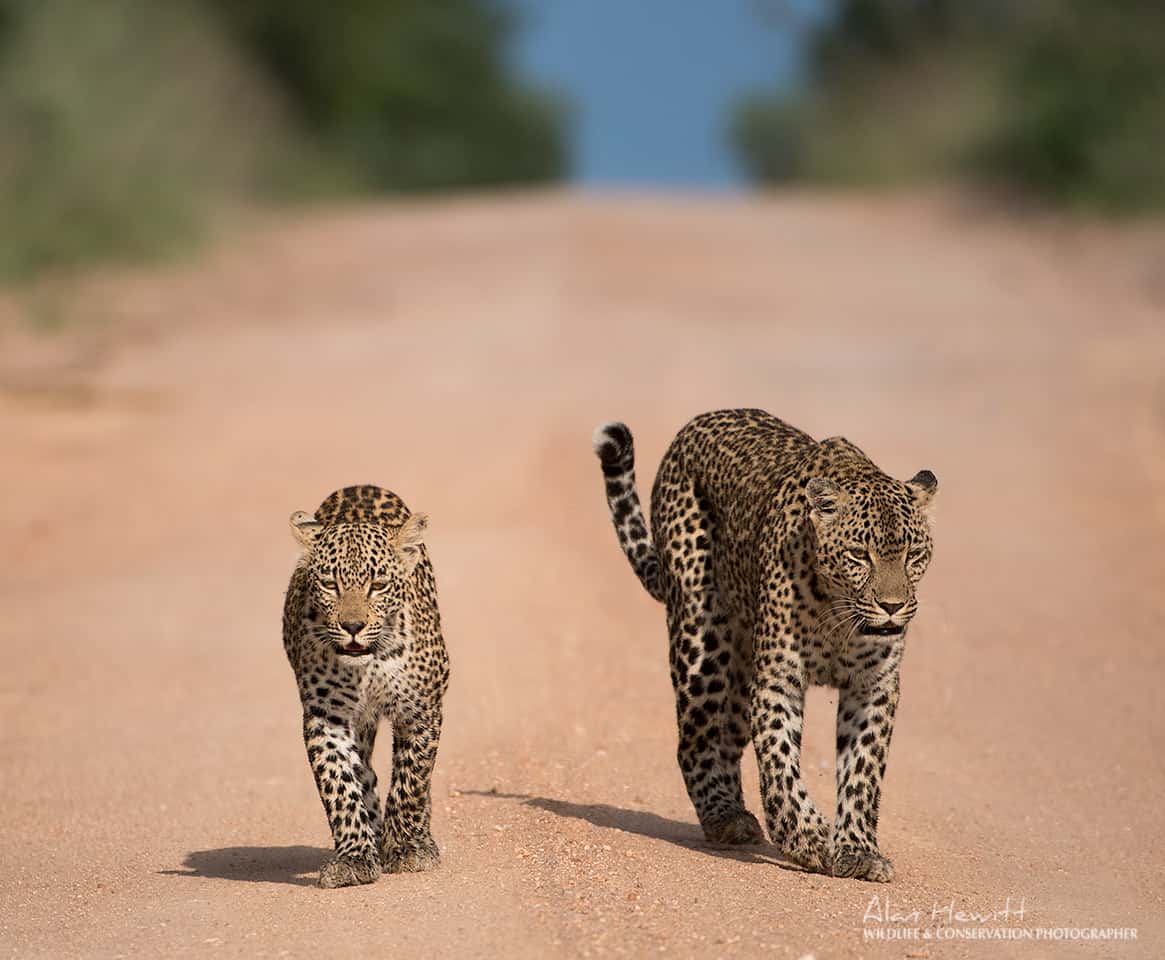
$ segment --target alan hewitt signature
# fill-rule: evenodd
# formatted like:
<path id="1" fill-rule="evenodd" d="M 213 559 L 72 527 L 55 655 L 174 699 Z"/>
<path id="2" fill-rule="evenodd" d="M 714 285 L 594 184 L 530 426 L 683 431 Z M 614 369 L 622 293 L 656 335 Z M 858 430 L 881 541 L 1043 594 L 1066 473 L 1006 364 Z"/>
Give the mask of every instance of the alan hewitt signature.
<path id="1" fill-rule="evenodd" d="M 929 923 L 952 925 L 956 924 L 973 925 L 1021 923 L 1027 914 L 1025 898 L 1020 898 L 1017 903 L 1009 896 L 998 906 L 990 910 L 964 909 L 957 899 L 952 899 L 947 903 L 934 902 L 929 910 L 921 909 L 906 909 L 892 901 L 891 897 L 875 895 L 870 901 L 863 916 L 863 924 L 904 924 L 919 926 Z"/>

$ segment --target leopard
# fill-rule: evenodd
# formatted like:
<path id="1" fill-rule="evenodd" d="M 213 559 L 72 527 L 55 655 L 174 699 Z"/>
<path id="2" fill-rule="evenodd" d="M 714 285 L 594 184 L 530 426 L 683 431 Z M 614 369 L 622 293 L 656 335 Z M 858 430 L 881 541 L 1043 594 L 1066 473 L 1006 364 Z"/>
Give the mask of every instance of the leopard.
<path id="1" fill-rule="evenodd" d="M 808 872 L 885 883 L 895 874 L 877 839 L 880 798 L 900 691 L 900 674 L 907 630 L 918 609 L 916 590 L 932 558 L 931 514 L 938 483 L 932 471 L 921 470 L 904 483 L 882 472 L 861 449 L 841 436 L 819 441 L 761 409 L 727 409 L 697 415 L 678 432 L 662 459 L 652 488 L 650 532 L 637 493 L 633 436 L 626 424 L 611 421 L 596 428 L 592 440 L 604 477 L 607 503 L 620 545 L 647 593 L 665 605 L 678 734 L 677 762 L 706 841 L 726 846 L 764 843 L 765 833 L 742 799 L 741 759 L 751 741 L 756 757 L 765 827 L 781 861 Z M 836 689 L 836 815 L 828 820 L 809 797 L 801 762 L 805 695 L 810 685 Z"/>
<path id="2" fill-rule="evenodd" d="M 301 551 L 288 585 L 283 612 L 283 641 L 302 705 L 302 734 L 311 771 L 330 826 L 335 853 L 319 868 L 318 887 L 333 888 L 374 883 L 383 873 L 421 872 L 438 866 L 441 854 L 431 832 L 431 783 L 441 733 L 443 701 L 451 673 L 438 610 L 435 576 L 424 540 L 429 516 L 412 512 L 394 492 L 370 484 L 345 487 L 330 494 L 313 513 L 292 512 L 289 525 Z M 371 758 L 381 720 L 392 729 L 392 778 L 381 810 Z"/>

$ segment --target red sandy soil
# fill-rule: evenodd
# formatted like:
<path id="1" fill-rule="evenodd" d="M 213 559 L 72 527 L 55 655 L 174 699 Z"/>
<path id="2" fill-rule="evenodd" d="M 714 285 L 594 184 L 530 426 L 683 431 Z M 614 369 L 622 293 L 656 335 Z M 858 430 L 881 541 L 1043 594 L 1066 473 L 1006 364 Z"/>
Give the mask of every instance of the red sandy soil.
<path id="1" fill-rule="evenodd" d="M 4 326 L 0 349 L 0 435 L 3 452 L 0 715 L 0 954 L 16 957 L 650 956 L 741 957 L 1157 957 L 1165 955 L 1165 711 L 1162 707 L 1165 540 L 1165 244 L 1160 232 L 1014 222 L 941 197 L 638 198 L 546 195 L 343 210 L 261 228 L 195 262 L 78 281 L 66 298 L 74 328 L 47 339 Z M 636 432 L 642 490 L 675 431 L 693 414 L 724 406 L 763 406 L 819 437 L 843 433 L 899 478 L 929 467 L 940 477 L 935 557 L 909 639 L 900 712 L 882 805 L 881 841 L 899 876 L 889 887 L 811 875 L 776 865 L 772 849 L 724 850 L 705 845 L 678 774 L 663 613 L 639 586 L 616 546 L 589 437 L 596 422 L 624 418 Z M 279 638 L 282 593 L 296 553 L 286 516 L 350 482 L 380 482 L 427 512 L 453 674 L 433 795 L 441 868 L 337 892 L 311 886 L 331 841 L 303 752 L 297 697 Z M 832 692 L 811 692 L 803 768 L 820 805 L 832 808 Z M 1134 943 L 940 940 L 977 928 L 1137 927 Z M 1025 913 L 981 924 L 932 911 L 994 912 L 1008 902 Z M 864 931 L 916 928 L 933 939 L 872 941 Z M 870 919 L 874 912 L 921 913 L 920 921 Z M 747 798 L 758 809 L 754 764 L 747 759 Z"/>

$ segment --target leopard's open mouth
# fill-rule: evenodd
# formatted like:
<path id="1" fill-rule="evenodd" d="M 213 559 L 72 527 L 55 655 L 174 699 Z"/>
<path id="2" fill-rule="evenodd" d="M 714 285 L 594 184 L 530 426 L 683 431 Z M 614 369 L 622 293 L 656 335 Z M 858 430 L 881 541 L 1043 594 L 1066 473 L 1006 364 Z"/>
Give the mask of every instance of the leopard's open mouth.
<path id="1" fill-rule="evenodd" d="M 867 623 L 862 626 L 859 631 L 862 635 L 871 636 L 895 636 L 900 634 L 905 630 L 905 626 L 891 623 L 887 623 L 879 625 L 874 625 Z"/>
<path id="2" fill-rule="evenodd" d="M 351 656 L 358 656 L 372 653 L 374 649 L 370 646 L 366 646 L 354 640 L 338 648 L 341 654 Z"/>

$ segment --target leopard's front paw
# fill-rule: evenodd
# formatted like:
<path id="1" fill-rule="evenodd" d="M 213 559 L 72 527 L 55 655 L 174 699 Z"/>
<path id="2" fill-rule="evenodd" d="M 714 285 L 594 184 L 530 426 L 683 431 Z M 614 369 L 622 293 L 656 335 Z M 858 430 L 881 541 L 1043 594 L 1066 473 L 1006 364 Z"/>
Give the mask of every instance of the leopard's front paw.
<path id="1" fill-rule="evenodd" d="M 417 843 L 411 844 L 385 844 L 382 853 L 382 863 L 385 871 L 391 873 L 423 872 L 434 868 L 439 865 L 440 859 L 439 849 L 432 837 L 428 837 Z"/>
<path id="2" fill-rule="evenodd" d="M 830 828 L 823 822 L 815 824 L 808 824 L 789 835 L 774 841 L 781 850 L 785 858 L 811 872 L 830 874 L 833 864 L 833 856 Z"/>
<path id="3" fill-rule="evenodd" d="M 894 877 L 894 871 L 890 860 L 885 857 L 875 848 L 863 848 L 850 845 L 838 846 L 835 852 L 832 872 L 834 877 L 851 878 L 876 882 L 891 882 Z"/>
<path id="4" fill-rule="evenodd" d="M 704 826 L 705 838 L 712 843 L 730 845 L 743 845 L 764 843 L 765 837 L 757 819 L 745 809 L 740 809 Z"/>
<path id="5" fill-rule="evenodd" d="M 322 888 L 334 888 L 373 883 L 379 878 L 381 871 L 381 864 L 375 856 L 340 856 L 324 864 L 320 871 L 318 886 Z"/>

